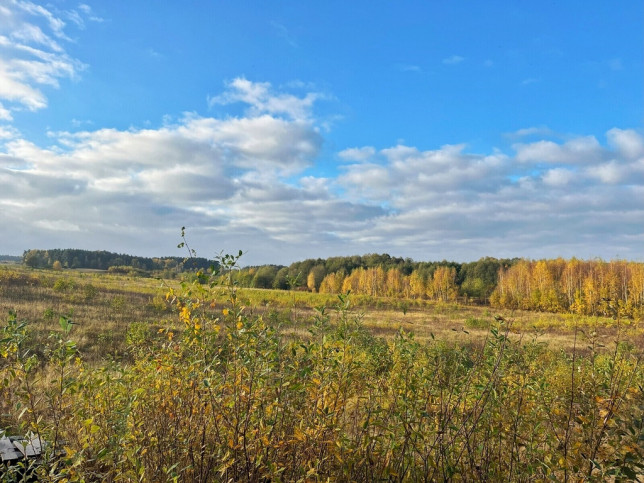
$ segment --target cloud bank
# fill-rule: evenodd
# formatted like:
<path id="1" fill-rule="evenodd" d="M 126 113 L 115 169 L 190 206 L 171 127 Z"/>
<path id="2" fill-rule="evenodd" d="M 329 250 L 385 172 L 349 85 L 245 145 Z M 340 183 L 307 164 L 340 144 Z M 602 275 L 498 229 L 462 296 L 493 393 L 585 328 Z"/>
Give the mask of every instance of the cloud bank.
<path id="1" fill-rule="evenodd" d="M 379 149 L 372 146 L 351 147 L 336 154 L 337 174 L 323 177 L 316 174 L 324 139 L 313 112 L 316 96 L 313 92 L 300 97 L 273 91 L 272 85 L 235 78 L 213 102 L 246 104 L 244 116 L 219 118 L 187 114 L 176 123 L 153 129 L 51 132 L 51 146 L 39 147 L 7 128 L 0 137 L 0 222 L 7 228 L 2 239 L 3 251 L 16 253 L 30 247 L 79 247 L 165 255 L 176 243 L 179 226 L 186 226 L 205 256 L 234 248 L 250 251 L 248 263 L 287 263 L 298 258 L 372 252 L 388 252 L 416 258 L 470 260 L 485 256 L 519 256 L 640 257 L 644 208 L 644 138 L 638 131 L 614 128 L 607 132 L 605 146 L 592 136 L 580 136 L 561 141 L 546 140 L 513 144 L 511 153 L 469 153 L 465 145 L 447 145 L 431 151 L 400 145 Z"/>

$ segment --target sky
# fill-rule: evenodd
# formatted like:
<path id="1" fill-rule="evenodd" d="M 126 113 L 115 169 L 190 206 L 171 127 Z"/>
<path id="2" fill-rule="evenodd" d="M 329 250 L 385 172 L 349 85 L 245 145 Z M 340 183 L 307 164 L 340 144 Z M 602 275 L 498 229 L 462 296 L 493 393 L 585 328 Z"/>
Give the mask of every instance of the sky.
<path id="1" fill-rule="evenodd" d="M 0 254 L 19 255 L 26 249 L 73 248 L 110 251 L 143 256 L 179 256 L 180 228 L 185 226 L 189 245 L 203 258 L 244 250 L 243 264 L 287 264 L 307 258 L 383 253 L 420 260 L 472 261 L 485 257 L 644 259 L 644 5 L 640 0 L 543 2 L 489 1 L 223 1 L 159 2 L 150 0 L 97 2 L 0 0 Z"/>

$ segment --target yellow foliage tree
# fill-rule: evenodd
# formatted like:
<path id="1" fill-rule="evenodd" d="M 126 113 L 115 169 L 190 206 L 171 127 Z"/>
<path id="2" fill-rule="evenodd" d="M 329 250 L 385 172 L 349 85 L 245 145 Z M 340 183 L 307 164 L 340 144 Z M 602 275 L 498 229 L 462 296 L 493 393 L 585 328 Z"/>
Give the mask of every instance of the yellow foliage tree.
<path id="1" fill-rule="evenodd" d="M 434 272 L 431 288 L 431 297 L 440 301 L 446 302 L 455 298 L 457 293 L 456 281 L 456 271 L 454 267 L 439 266 Z"/>
<path id="2" fill-rule="evenodd" d="M 425 281 L 422 277 L 418 271 L 413 271 L 409 277 L 409 283 L 411 296 L 415 298 L 424 298 L 426 295 L 426 285 Z"/>
<path id="3" fill-rule="evenodd" d="M 335 272 L 329 274 L 325 276 L 320 285 L 319 292 L 322 293 L 338 294 L 342 292 L 343 288 L 344 274 L 340 272 Z"/>

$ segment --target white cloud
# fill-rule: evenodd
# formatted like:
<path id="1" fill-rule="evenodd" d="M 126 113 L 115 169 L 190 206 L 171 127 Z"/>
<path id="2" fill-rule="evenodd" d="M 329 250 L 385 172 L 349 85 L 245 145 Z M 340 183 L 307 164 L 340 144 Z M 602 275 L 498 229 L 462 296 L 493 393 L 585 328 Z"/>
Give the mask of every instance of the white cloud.
<path id="1" fill-rule="evenodd" d="M 337 180 L 354 199 L 366 199 L 373 203 L 386 203 L 397 209 L 406 209 L 413 205 L 429 203 L 455 195 L 466 197 L 471 193 L 493 189 L 494 185 L 503 182 L 504 174 L 507 167 L 507 157 L 497 152 L 487 156 L 464 154 L 465 145 L 447 145 L 436 151 L 421 151 L 412 147 L 399 145 L 394 147 L 381 150 L 377 156 L 383 161 L 379 164 L 372 163 L 352 164 L 345 167 L 346 173 Z"/>
<path id="2" fill-rule="evenodd" d="M 297 238 L 315 240 L 313 234 L 302 233 L 301 224 L 322 215 L 340 220 L 339 211 L 347 212 L 352 225 L 360 215 L 374 208 L 352 208 L 352 203 L 331 199 L 326 180 L 305 175 L 298 186 L 286 181 L 288 177 L 300 174 L 316 160 L 322 141 L 316 127 L 310 122 L 263 114 L 247 117 L 221 119 L 200 117 L 190 113 L 178 122 L 155 129 L 128 130 L 102 129 L 91 131 L 49 133 L 53 146 L 41 148 L 8 129 L 1 131 L 5 153 L 0 155 L 0 223 L 20 226 L 21 235 L 16 242 L 29 244 L 42 229 L 54 237 L 50 240 L 64 239 L 65 231 L 96 240 L 114 240 L 118 231 L 139 232 L 145 237 L 156 231 L 186 225 L 209 227 L 214 230 L 225 227 L 235 234 L 255 231 L 254 239 L 286 240 Z M 263 99 L 272 106 L 270 96 Z"/>
<path id="3" fill-rule="evenodd" d="M 54 15 L 48 10 L 41 6 L 28 1 L 18 0 L 14 0 L 13 4 L 15 8 L 13 13 L 18 17 L 20 16 L 20 12 L 22 11 L 30 16 L 46 20 L 49 27 L 55 36 L 59 38 L 66 38 L 66 37 L 63 31 L 65 24 L 63 20 Z"/>
<path id="4" fill-rule="evenodd" d="M 534 126 L 532 127 L 520 129 L 514 132 L 505 134 L 506 137 L 513 139 L 535 136 L 550 137 L 554 135 L 554 133 L 551 129 L 546 126 Z"/>
<path id="5" fill-rule="evenodd" d="M 425 259 L 453 258 L 450 253 L 460 252 L 462 257 L 476 258 L 484 253 L 496 256 L 614 256 L 613 247 L 619 244 L 621 256 L 639 257 L 636 244 L 627 240 L 641 232 L 641 221 L 636 221 L 641 210 L 641 188 L 644 183 L 644 163 L 632 162 L 615 151 L 602 147 L 594 137 L 578 137 L 561 144 L 548 141 L 516 146 L 517 153 L 513 158 L 496 152 L 489 155 L 468 154 L 462 145 L 446 146 L 434 151 L 420 151 L 413 147 L 397 146 L 379 151 L 370 157 L 380 162 L 348 164 L 338 180 L 350 198 L 392 208 L 387 215 L 376 218 L 353 237 L 372 246 L 388 246 L 395 251 L 428 253 Z M 605 240 L 605 226 L 619 224 L 614 240 Z M 533 163 L 545 162 L 560 165 L 543 171 L 533 168 Z"/>
<path id="6" fill-rule="evenodd" d="M 19 131 L 13 127 L 11 126 L 4 126 L 0 125 L 0 141 L 4 140 L 8 140 L 16 138 L 19 136 Z"/>
<path id="7" fill-rule="evenodd" d="M 65 22 L 44 7 L 30 2 L 16 0 L 0 10 L 0 100 L 5 105 L 0 105 L 0 119 L 11 120 L 13 111 L 20 109 L 38 110 L 47 106 L 46 94 L 41 89 L 43 85 L 58 88 L 60 79 L 73 78 L 85 67 L 81 62 L 68 56 L 62 43 L 70 41 L 64 32 Z"/>
<path id="8" fill-rule="evenodd" d="M 302 98 L 289 94 L 274 93 L 270 83 L 255 82 L 239 77 L 228 83 L 228 91 L 220 95 L 208 98 L 208 103 L 211 107 L 217 104 L 225 105 L 240 102 L 248 104 L 249 108 L 248 115 L 255 116 L 263 114 L 276 115 L 283 115 L 291 119 L 305 121 L 311 119 L 313 103 L 323 97 L 318 93 L 308 93 Z"/>
<path id="9" fill-rule="evenodd" d="M 86 4 L 80 4 L 77 9 L 69 10 L 65 12 L 65 17 L 69 20 L 76 24 L 79 29 L 84 29 L 86 25 L 86 20 L 93 22 L 100 23 L 104 21 L 103 18 L 95 14 L 90 6 Z"/>
<path id="10" fill-rule="evenodd" d="M 0 58 L 0 99 L 7 101 L 13 104 L 18 103 L 32 111 L 46 107 L 47 103 L 44 94 L 39 90 L 22 81 L 16 79 L 16 75 L 12 70 L 10 66 Z"/>
<path id="11" fill-rule="evenodd" d="M 566 164 L 571 163 L 594 163 L 601 160 L 603 151 L 597 139 L 593 136 L 586 136 L 572 139 L 563 144 L 559 144 L 552 141 L 539 141 L 528 144 L 515 144 L 513 147 L 517 152 L 516 158 L 518 162 L 527 163 L 562 163 Z"/>
<path id="12" fill-rule="evenodd" d="M 607 135 L 609 143 L 613 146 L 624 156 L 628 158 L 633 159 L 644 156 L 644 139 L 642 135 L 633 130 L 623 130 L 615 128 L 608 131 Z"/>
<path id="13" fill-rule="evenodd" d="M 627 168 L 613 159 L 612 161 L 591 167 L 587 171 L 590 177 L 594 177 L 604 183 L 611 184 L 616 184 L 624 180 L 627 173 Z"/>
<path id="14" fill-rule="evenodd" d="M 348 148 L 338 153 L 339 157 L 347 161 L 365 162 L 370 158 L 374 156 L 376 152 L 375 148 L 369 146 L 359 148 Z"/>
<path id="15" fill-rule="evenodd" d="M 514 132 L 513 138 L 538 140 L 514 144 L 515 153 L 470 153 L 464 143 L 427 150 L 401 143 L 380 150 L 372 146 L 354 146 L 337 152 L 340 166 L 327 167 L 328 160 L 320 160 L 324 138 L 314 111 L 316 101 L 323 97 L 309 86 L 298 84 L 297 89 L 309 89 L 298 96 L 268 84 L 238 78 L 229 83 L 224 92 L 209 99 L 212 106 L 240 103 L 247 108 L 244 115 L 209 117 L 189 113 L 177 120 L 167 117 L 159 129 L 91 129 L 75 132 L 50 132 L 49 147 L 35 145 L 13 128 L 0 128 L 0 226 L 12 228 L 0 236 L 0 250 L 18 253 L 30 247 L 75 247 L 157 255 L 175 253 L 179 227 L 185 226 L 201 255 L 210 256 L 222 250 L 250 250 L 246 263 L 287 263 L 300 258 L 374 252 L 387 252 L 420 259 L 476 259 L 482 256 L 612 256 L 618 246 L 621 256 L 636 258 L 641 252 L 641 221 L 644 178 L 644 142 L 640 131 L 613 128 L 606 135 L 607 147 L 593 136 L 580 136 L 561 141 L 547 128 L 528 128 Z M 23 89 L 12 103 L 27 107 L 35 101 L 46 104 L 46 97 L 33 88 L 73 74 L 50 66 L 43 69 L 24 67 L 19 81 L 7 66 L 5 77 Z M 325 162 L 324 177 L 315 174 L 317 162 Z M 617 226 L 608 239 L 606 226 Z M 52 30 L 51 37 L 64 43 Z"/>
<path id="16" fill-rule="evenodd" d="M 347 191 L 348 195 L 355 200 L 361 200 L 365 199 L 377 202 L 381 200 L 385 200 L 394 193 L 396 185 L 396 180 L 392 180 L 392 175 L 390 171 L 387 167 L 371 163 L 363 163 L 350 165 L 346 167 L 346 174 L 339 177 L 338 181 Z"/>
<path id="17" fill-rule="evenodd" d="M 555 187 L 562 187 L 568 185 L 575 178 L 575 174 L 572 170 L 564 168 L 555 168 L 547 171 L 543 176 L 543 180 L 545 184 Z"/>
<path id="18" fill-rule="evenodd" d="M 0 120 L 6 121 L 10 121 L 14 119 L 10 111 L 3 106 L 1 102 L 0 105 Z"/>

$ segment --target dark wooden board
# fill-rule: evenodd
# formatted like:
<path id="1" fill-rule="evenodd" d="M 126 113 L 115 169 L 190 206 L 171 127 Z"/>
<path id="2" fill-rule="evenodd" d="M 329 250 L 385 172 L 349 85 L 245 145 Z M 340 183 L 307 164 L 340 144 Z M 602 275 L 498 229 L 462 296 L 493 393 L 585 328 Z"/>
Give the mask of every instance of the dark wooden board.
<path id="1" fill-rule="evenodd" d="M 15 443 L 5 436 L 0 439 L 0 451 L 1 457 L 3 462 L 8 462 L 18 460 L 23 458 L 23 454 L 16 448 Z"/>
<path id="2" fill-rule="evenodd" d="M 30 440 L 26 439 L 17 440 L 13 442 L 14 445 L 22 454 L 28 458 L 41 455 L 42 450 L 41 445 L 41 441 L 37 435 L 33 435 Z"/>

